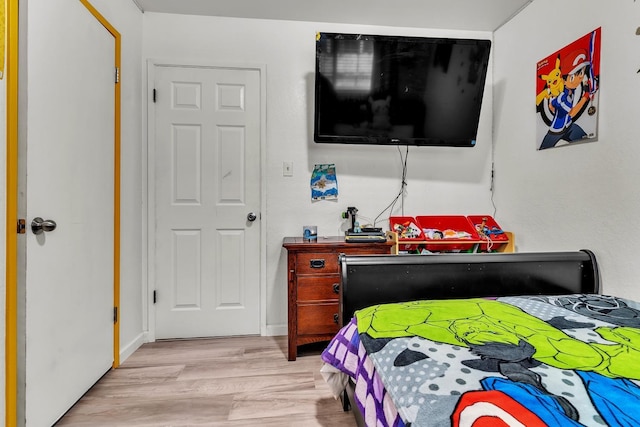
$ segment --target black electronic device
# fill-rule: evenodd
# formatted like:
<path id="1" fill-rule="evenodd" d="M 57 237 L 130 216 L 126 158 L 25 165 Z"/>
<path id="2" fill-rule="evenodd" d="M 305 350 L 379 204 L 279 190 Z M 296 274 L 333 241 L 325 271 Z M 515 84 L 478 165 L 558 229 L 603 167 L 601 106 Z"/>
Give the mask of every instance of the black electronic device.
<path id="1" fill-rule="evenodd" d="M 386 243 L 387 239 L 384 233 L 366 233 L 362 232 L 356 233 L 347 232 L 345 235 L 345 242 L 350 243 Z"/>
<path id="2" fill-rule="evenodd" d="M 361 227 L 361 232 L 382 232 L 382 228 L 380 227 Z"/>
<path id="3" fill-rule="evenodd" d="M 382 228 L 376 227 L 366 227 L 360 228 L 356 220 L 356 216 L 358 211 L 357 207 L 348 207 L 346 211 L 342 213 L 342 218 L 347 219 L 349 218 L 351 222 L 351 227 L 345 233 L 345 242 L 386 242 L 387 238 L 384 232 L 382 232 Z"/>
<path id="4" fill-rule="evenodd" d="M 360 236 L 361 237 L 385 237 L 385 233 L 381 231 L 349 231 L 349 230 L 345 232 L 345 236 L 354 237 Z"/>
<path id="5" fill-rule="evenodd" d="M 316 39 L 315 101 L 314 116 L 314 140 L 320 143 L 445 146 L 471 147 L 475 145 L 491 45 L 490 40 L 391 36 L 331 33 L 318 33 Z"/>
<path id="6" fill-rule="evenodd" d="M 351 222 L 351 226 L 349 230 L 349 231 L 353 232 L 356 231 L 356 217 L 358 210 L 356 207 L 348 207 L 346 212 L 342 212 L 342 217 L 345 219 L 350 218 Z"/>

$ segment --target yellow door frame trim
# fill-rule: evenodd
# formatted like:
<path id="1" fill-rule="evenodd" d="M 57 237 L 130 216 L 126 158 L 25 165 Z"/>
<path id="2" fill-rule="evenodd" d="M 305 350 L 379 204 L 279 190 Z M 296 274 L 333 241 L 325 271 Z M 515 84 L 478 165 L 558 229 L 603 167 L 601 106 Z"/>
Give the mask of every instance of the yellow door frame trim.
<path id="1" fill-rule="evenodd" d="M 5 317 L 5 426 L 10 427 L 17 426 L 17 401 L 18 329 L 17 320 L 18 294 L 17 290 L 18 284 L 17 276 L 18 264 L 17 256 L 18 242 L 17 226 L 18 220 L 18 133 L 19 125 L 18 106 L 18 94 L 19 12 L 19 0 L 6 0 L 6 44 L 7 60 L 5 73 L 6 85 L 6 242 L 5 284 L 6 288 Z M 114 101 L 114 208 L 113 301 L 116 312 L 113 331 L 113 367 L 117 368 L 120 363 L 119 351 L 120 332 L 120 200 L 121 148 L 121 87 L 119 78 L 121 67 L 121 34 L 86 0 L 79 0 L 115 39 L 114 62 L 118 77 L 114 87 L 115 94 Z"/>
<path id="2" fill-rule="evenodd" d="M 120 193 L 121 183 L 120 179 L 121 171 L 121 88 L 120 80 L 121 60 L 121 34 L 86 0 L 79 0 L 106 29 L 114 37 L 115 43 L 115 53 L 114 61 L 117 77 L 114 87 L 114 169 L 114 256 L 113 264 L 114 270 L 114 299 L 113 304 L 116 311 L 113 334 L 114 342 L 113 367 L 116 368 L 120 365 L 119 356 L 120 295 Z"/>
<path id="3" fill-rule="evenodd" d="M 5 426 L 12 427 L 17 426 L 17 363 L 18 353 L 17 348 L 18 338 L 17 315 L 18 296 L 17 289 L 17 249 L 18 179 L 18 100 L 18 18 L 19 0 L 6 0 L 6 68 L 5 72 L 6 86 L 6 224 L 5 231 L 6 235 L 5 290 L 6 294 L 5 307 Z"/>

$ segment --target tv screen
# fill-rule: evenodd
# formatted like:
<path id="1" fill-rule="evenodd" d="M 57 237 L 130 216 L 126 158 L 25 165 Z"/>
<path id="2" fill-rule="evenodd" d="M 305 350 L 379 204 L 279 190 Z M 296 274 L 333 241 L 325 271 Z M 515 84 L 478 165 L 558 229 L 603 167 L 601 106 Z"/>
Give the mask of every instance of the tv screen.
<path id="1" fill-rule="evenodd" d="M 316 39 L 314 138 L 317 143 L 453 146 L 471 147 L 475 144 L 491 44 L 490 40 L 480 40 L 327 33 L 318 33 Z"/>

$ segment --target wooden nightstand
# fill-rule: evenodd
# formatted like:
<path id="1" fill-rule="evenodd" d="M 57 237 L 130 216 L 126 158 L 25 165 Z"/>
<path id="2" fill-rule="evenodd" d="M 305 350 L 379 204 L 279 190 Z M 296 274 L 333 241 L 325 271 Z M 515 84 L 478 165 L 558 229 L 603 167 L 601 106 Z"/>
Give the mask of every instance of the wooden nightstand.
<path id="1" fill-rule="evenodd" d="M 338 255 L 342 253 L 353 255 L 390 254 L 393 243 L 389 241 L 385 243 L 346 243 L 344 237 L 337 236 L 333 237 L 320 237 L 317 242 L 305 242 L 302 237 L 285 237 L 282 246 L 287 249 L 288 255 L 288 361 L 296 360 L 298 346 L 311 343 L 330 340 L 339 329 L 339 287 L 340 281 Z"/>

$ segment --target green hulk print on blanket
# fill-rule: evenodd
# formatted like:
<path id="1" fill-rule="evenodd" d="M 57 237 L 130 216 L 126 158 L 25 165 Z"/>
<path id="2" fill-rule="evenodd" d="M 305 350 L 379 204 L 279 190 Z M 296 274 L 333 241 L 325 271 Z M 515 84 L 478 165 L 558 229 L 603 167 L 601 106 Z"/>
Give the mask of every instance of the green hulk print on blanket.
<path id="1" fill-rule="evenodd" d="M 511 305 L 492 300 L 480 299 L 461 300 L 434 300 L 378 305 L 359 310 L 356 314 L 359 333 L 365 333 L 374 338 L 392 338 L 418 336 L 432 341 L 467 347 L 495 343 L 518 345 L 523 340 L 536 348 L 532 359 L 560 369 L 573 369 L 595 372 L 611 378 L 619 377 L 640 380 L 640 366 L 637 362 L 640 358 L 640 330 L 632 327 L 599 327 L 594 330 L 612 344 L 588 343 L 575 339 L 547 323 Z"/>

